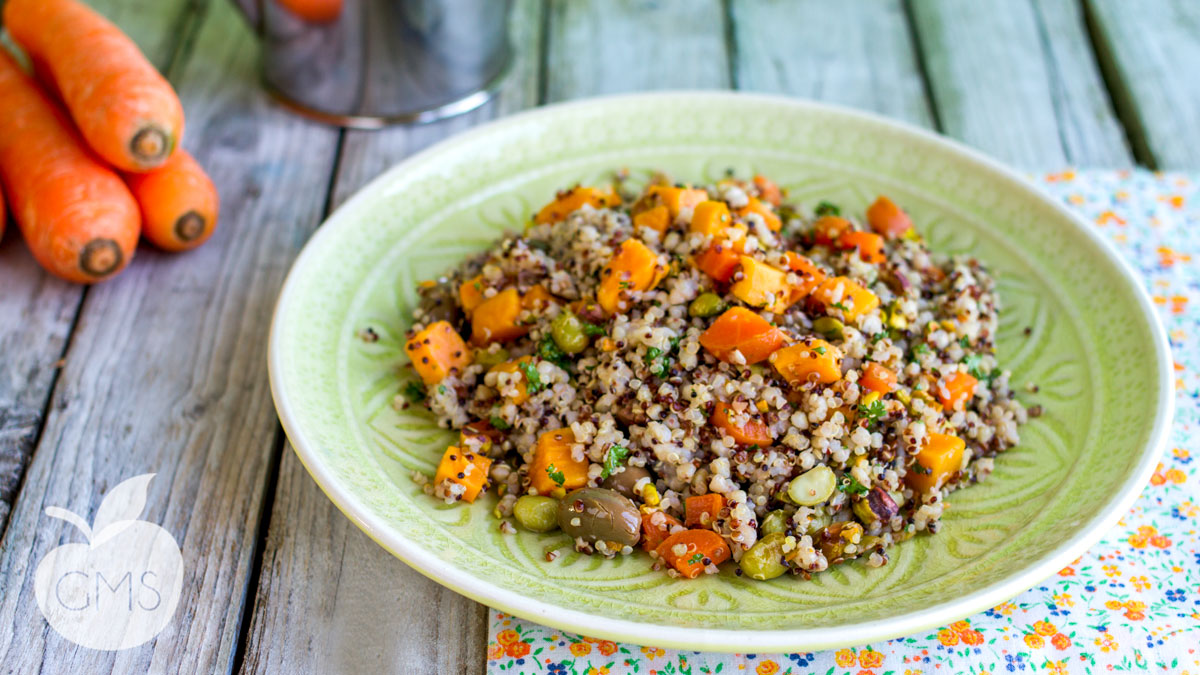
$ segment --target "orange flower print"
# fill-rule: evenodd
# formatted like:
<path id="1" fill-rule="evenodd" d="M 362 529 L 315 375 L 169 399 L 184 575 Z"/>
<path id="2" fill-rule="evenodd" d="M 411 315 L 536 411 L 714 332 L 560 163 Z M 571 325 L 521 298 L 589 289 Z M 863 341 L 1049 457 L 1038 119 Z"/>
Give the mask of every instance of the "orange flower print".
<path id="1" fill-rule="evenodd" d="M 487 660 L 497 660 L 504 656 L 505 651 L 504 647 L 497 643 L 489 643 L 487 650 Z"/>
<path id="2" fill-rule="evenodd" d="M 1108 600 L 1105 604 L 1105 608 L 1112 610 L 1118 610 L 1125 606 L 1120 601 L 1114 600 Z"/>
<path id="3" fill-rule="evenodd" d="M 857 672 L 856 675 L 875 675 L 874 671 L 864 669 Z"/>
<path id="4" fill-rule="evenodd" d="M 1002 615 L 1007 616 L 1011 615 L 1013 611 L 1017 608 L 1015 604 L 1010 602 L 1004 602 L 994 608 L 994 610 Z"/>
<path id="5" fill-rule="evenodd" d="M 1176 484 L 1183 484 L 1186 480 L 1186 474 L 1177 468 L 1171 468 L 1165 472 L 1164 477 L 1167 481 Z"/>
<path id="6" fill-rule="evenodd" d="M 1068 577 L 1075 576 L 1076 572 L 1074 568 L 1070 566 L 1061 569 L 1058 573 L 1058 575 L 1064 577 Z"/>
<path id="7" fill-rule="evenodd" d="M 618 649 L 617 645 L 611 641 L 604 640 L 597 643 L 597 650 L 604 656 L 608 656 L 616 652 Z"/>
<path id="8" fill-rule="evenodd" d="M 505 647 L 505 654 L 513 658 L 521 658 L 529 654 L 531 650 L 530 644 L 525 642 L 516 642 Z"/>
<path id="9" fill-rule="evenodd" d="M 961 621 L 957 621 L 951 624 L 950 624 L 949 628 L 955 632 L 961 632 L 970 628 L 970 623 L 966 619 Z"/>
<path id="10" fill-rule="evenodd" d="M 1155 535 L 1150 538 L 1149 543 L 1156 548 L 1165 549 L 1171 547 L 1171 540 L 1165 536 L 1161 535 Z"/>
<path id="11" fill-rule="evenodd" d="M 1065 170 L 1064 171 L 1047 174 L 1045 177 L 1045 181 L 1049 183 L 1069 182 L 1074 180 L 1076 176 L 1075 170 Z"/>
<path id="12" fill-rule="evenodd" d="M 1119 216 L 1113 210 L 1106 210 L 1096 217 L 1096 223 L 1103 226 L 1112 223 L 1114 223 L 1119 226 L 1125 226 L 1127 221 Z"/>
<path id="13" fill-rule="evenodd" d="M 1033 629 L 1038 635 L 1050 637 L 1058 632 L 1057 626 L 1047 621 L 1039 621 L 1033 624 Z"/>
<path id="14" fill-rule="evenodd" d="M 842 649 L 835 653 L 835 661 L 839 667 L 852 667 L 856 662 L 856 655 L 851 649 Z"/>
<path id="15" fill-rule="evenodd" d="M 592 649 L 591 645 L 585 642 L 580 642 L 578 643 L 572 643 L 569 648 L 569 649 L 573 656 L 579 657 L 584 656 L 590 653 Z"/>
<path id="16" fill-rule="evenodd" d="M 859 664 L 863 669 L 877 668 L 882 665 L 884 658 L 883 654 L 877 651 L 869 649 L 859 653 Z"/>
<path id="17" fill-rule="evenodd" d="M 755 671 L 757 675 L 774 675 L 779 672 L 780 667 L 774 660 L 765 660 L 760 662 Z"/>
<path id="18" fill-rule="evenodd" d="M 1068 675 L 1067 664 L 1067 660 L 1066 659 L 1058 661 L 1050 661 L 1048 660 L 1044 666 L 1051 675 Z"/>
<path id="19" fill-rule="evenodd" d="M 1066 635 L 1062 633 L 1056 633 L 1051 639 L 1051 644 L 1056 648 L 1060 650 L 1064 650 L 1072 645 L 1071 639 Z"/>
<path id="20" fill-rule="evenodd" d="M 1044 646 L 1044 640 L 1042 636 L 1035 634 L 1026 634 L 1024 637 L 1024 641 L 1030 648 L 1039 649 Z"/>
<path id="21" fill-rule="evenodd" d="M 1158 253 L 1160 266 L 1167 268 L 1171 267 L 1177 263 L 1186 263 L 1191 261 L 1191 255 L 1184 253 L 1179 253 L 1170 248 L 1164 246 L 1160 246 L 1155 250 Z"/>
<path id="22" fill-rule="evenodd" d="M 1190 452 L 1186 449 L 1178 448 L 1174 448 L 1172 452 L 1173 456 L 1179 459 L 1185 460 L 1190 457 Z"/>
<path id="23" fill-rule="evenodd" d="M 1094 640 L 1094 644 L 1100 648 L 1102 652 L 1108 652 L 1116 650 L 1119 646 L 1118 641 L 1108 632 L 1102 634 Z"/>
<path id="24" fill-rule="evenodd" d="M 1059 594 L 1054 594 L 1052 598 L 1057 607 L 1073 607 L 1074 605 L 1073 596 L 1068 593 L 1063 593 Z"/>
<path id="25" fill-rule="evenodd" d="M 1122 573 L 1116 565 L 1103 565 L 1102 569 L 1106 576 L 1113 578 L 1121 576 Z"/>
<path id="26" fill-rule="evenodd" d="M 514 630 L 508 629 L 501 632 L 497 635 L 497 640 L 500 645 L 507 646 L 515 643 L 520 640 L 520 635 Z"/>
<path id="27" fill-rule="evenodd" d="M 642 647 L 641 650 L 650 661 L 665 655 L 665 650 L 655 647 Z"/>
<path id="28" fill-rule="evenodd" d="M 1132 584 L 1135 590 L 1140 591 L 1147 590 L 1150 586 L 1148 579 L 1143 575 L 1129 577 L 1129 580 Z"/>
<path id="29" fill-rule="evenodd" d="M 961 632 L 959 635 L 963 643 L 970 646 L 977 646 L 983 644 L 984 640 L 983 636 L 979 631 L 971 629 Z"/>
<path id="30" fill-rule="evenodd" d="M 957 645 L 960 639 L 958 634 L 948 629 L 941 629 L 938 634 L 938 639 L 941 644 L 948 647 Z"/>
<path id="31" fill-rule="evenodd" d="M 1177 506 L 1177 510 L 1179 511 L 1180 515 L 1186 518 L 1192 518 L 1200 515 L 1200 508 L 1190 500 L 1188 500 L 1181 503 Z"/>
<path id="32" fill-rule="evenodd" d="M 610 671 L 607 666 L 602 666 L 598 668 L 596 667 L 591 667 L 586 671 L 586 675 L 609 675 Z"/>

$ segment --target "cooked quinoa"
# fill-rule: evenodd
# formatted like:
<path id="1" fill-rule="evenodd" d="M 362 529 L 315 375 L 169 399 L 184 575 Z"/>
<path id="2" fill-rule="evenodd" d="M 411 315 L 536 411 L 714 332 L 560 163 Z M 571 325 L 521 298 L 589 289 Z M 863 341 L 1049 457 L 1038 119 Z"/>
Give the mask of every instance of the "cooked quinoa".
<path id="1" fill-rule="evenodd" d="M 859 218 L 830 203 L 792 204 L 768 178 L 728 179 L 706 186 L 677 185 L 662 175 L 637 192 L 618 174 L 612 187 L 566 189 L 532 218 L 523 235 L 511 234 L 435 281 L 424 283 L 406 347 L 419 379 L 409 382 L 397 405 L 424 404 L 445 428 L 461 430 L 459 442 L 447 449 L 434 478 L 416 477 L 436 499 L 472 501 L 490 489 L 499 495 L 494 514 L 537 532 L 563 529 L 581 551 L 615 557 L 643 549 L 672 576 L 695 577 L 732 558 L 738 573 L 765 580 L 788 572 L 805 576 L 851 558 L 884 566 L 888 547 L 921 531 L 937 532 L 947 493 L 986 478 L 997 454 L 1018 443 L 1018 426 L 1028 417 L 993 355 L 999 305 L 994 282 L 978 259 L 931 254 L 904 211 L 882 196 Z"/>

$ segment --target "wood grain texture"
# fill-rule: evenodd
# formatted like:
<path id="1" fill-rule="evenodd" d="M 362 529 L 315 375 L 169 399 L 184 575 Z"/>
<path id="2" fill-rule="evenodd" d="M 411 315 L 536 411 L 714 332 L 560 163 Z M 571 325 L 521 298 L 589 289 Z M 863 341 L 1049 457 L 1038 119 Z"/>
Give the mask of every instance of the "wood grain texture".
<path id="1" fill-rule="evenodd" d="M 431 581 L 392 556 L 346 519 L 314 483 L 289 444 L 284 450 L 243 662 L 243 672 L 360 672 L 417 674 L 482 672 L 486 664 L 487 608 Z M 347 131 L 333 188 L 333 205 L 338 205 L 388 167 L 443 138 L 504 114 L 534 105 L 537 101 L 542 9 L 541 0 L 517 0 L 512 16 L 513 72 L 494 101 L 478 111 L 428 126 L 391 128 L 376 132 Z"/>
<path id="2" fill-rule="evenodd" d="M 1095 45 L 1115 100 L 1139 160 L 1155 168 L 1196 170 L 1200 165 L 1200 80 L 1195 70 L 1200 61 L 1200 4 L 1193 0 L 1160 0 L 1141 2 L 1122 0 L 1086 0 Z"/>
<path id="3" fill-rule="evenodd" d="M 22 242 L 16 223 L 10 220 L 0 253 L 0 418 L 0 533 L 4 532 L 16 492 L 31 456 L 46 406 L 71 325 L 84 296 L 83 287 L 58 280 L 42 270 L 33 260 Z M 94 7 L 119 24 L 144 52 L 149 60 L 161 69 L 168 66 L 187 35 L 194 6 L 186 0 L 137 0 L 130 2 L 107 1 L 92 3 Z"/>
<path id="4" fill-rule="evenodd" d="M 1082 16 L 1074 0 L 1019 0 L 1011 2 L 975 2 L 967 0 L 917 0 L 909 5 L 941 131 L 1026 170 L 1071 165 L 1124 166 L 1131 161 L 1119 123 L 1106 96 L 1096 63 L 1089 49 Z"/>
<path id="5" fill-rule="evenodd" d="M 933 127 L 933 118 L 902 0 L 842 0 L 834 3 L 821 0 L 732 0 L 730 6 L 733 26 L 736 88 L 776 93 L 841 104 L 878 113 L 925 127 Z"/>
<path id="6" fill-rule="evenodd" d="M 254 42 L 229 2 L 213 2 L 207 12 L 191 59 L 172 76 L 189 114 L 186 146 L 209 171 L 223 198 L 221 218 L 214 237 L 201 249 L 176 257 L 145 250 L 119 278 L 90 290 L 53 396 L 51 411 L 0 549 L 0 662 L 15 672 L 212 672 L 229 670 L 236 643 L 277 426 L 265 375 L 266 339 L 272 307 L 287 268 L 320 217 L 332 168 L 338 132 L 293 118 L 267 102 L 258 85 Z M 74 646 L 49 628 L 34 604 L 32 578 L 36 563 L 58 543 L 82 540 L 77 531 L 43 515 L 45 506 L 62 506 L 91 519 L 102 495 L 122 479 L 156 471 L 143 518 L 163 525 L 181 545 L 184 563 L 183 591 L 176 617 L 154 641 L 122 652 L 99 652 Z"/>
<path id="7" fill-rule="evenodd" d="M 544 103 L 588 96 L 655 89 L 726 88 L 732 85 L 726 39 L 725 13 L 720 0 L 550 0 L 546 83 Z"/>

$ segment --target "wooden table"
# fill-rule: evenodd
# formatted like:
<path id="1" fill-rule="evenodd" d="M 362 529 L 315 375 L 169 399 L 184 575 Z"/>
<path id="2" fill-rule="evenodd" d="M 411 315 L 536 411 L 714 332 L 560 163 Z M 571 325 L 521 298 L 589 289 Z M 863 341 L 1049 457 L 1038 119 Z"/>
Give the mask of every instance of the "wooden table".
<path id="1" fill-rule="evenodd" d="M 209 169 L 222 194 L 221 225 L 207 246 L 186 255 L 165 255 L 144 246 L 120 278 L 88 289 L 42 274 L 12 229 L 0 247 L 0 662 L 14 672 L 214 671 L 458 673 L 483 671 L 487 609 L 423 578 L 370 541 L 324 497 L 292 453 L 275 415 L 266 379 L 266 338 L 273 304 L 289 265 L 323 218 L 370 178 L 417 150 L 466 128 L 523 108 L 585 96 L 657 88 L 732 88 L 783 93 L 859 107 L 940 131 L 1027 170 L 1051 170 L 1071 165 L 1197 169 L 1200 159 L 1200 2 L 1183 0 L 517 0 L 513 21 L 516 67 L 497 99 L 475 113 L 429 126 L 372 132 L 344 131 L 294 118 L 269 101 L 258 87 L 253 33 L 226 0 L 95 0 L 95 4 L 128 31 L 179 90 L 189 117 L 186 147 Z M 144 517 L 167 528 L 182 546 L 186 571 L 180 609 L 167 629 L 147 645 L 122 652 L 94 652 L 63 639 L 41 618 L 33 598 L 33 569 L 48 549 L 79 538 L 71 527 L 42 513 L 51 504 L 92 517 L 103 492 L 127 477 L 156 471 Z"/>

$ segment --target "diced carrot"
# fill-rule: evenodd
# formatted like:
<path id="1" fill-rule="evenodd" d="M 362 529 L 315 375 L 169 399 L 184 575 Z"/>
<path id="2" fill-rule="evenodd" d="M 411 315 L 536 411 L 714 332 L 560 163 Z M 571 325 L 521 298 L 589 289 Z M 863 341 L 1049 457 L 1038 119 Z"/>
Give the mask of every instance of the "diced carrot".
<path id="1" fill-rule="evenodd" d="M 851 230 L 853 226 L 847 219 L 836 216 L 822 216 L 815 221 L 814 226 L 814 239 L 817 244 L 827 245 L 831 245 L 838 241 L 844 232 Z"/>
<path id="2" fill-rule="evenodd" d="M 673 534 L 661 543 L 656 550 L 659 557 L 685 577 L 692 580 L 702 574 L 709 564 L 719 565 L 729 559 L 731 555 L 729 547 L 721 536 L 712 530 L 692 529 Z"/>
<path id="3" fill-rule="evenodd" d="M 751 197 L 747 205 L 737 210 L 737 214 L 745 219 L 752 213 L 757 214 L 762 218 L 767 228 L 774 232 L 778 232 L 782 227 L 782 222 L 778 215 L 776 215 L 769 205 L 755 198 Z"/>
<path id="4" fill-rule="evenodd" d="M 721 401 L 716 401 L 709 422 L 720 429 L 742 445 L 757 445 L 761 447 L 769 446 L 774 440 L 767 425 L 755 416 L 751 415 L 748 421 L 740 425 L 736 424 L 732 418 L 737 415 L 731 404 Z"/>
<path id="5" fill-rule="evenodd" d="M 587 205 L 599 209 L 619 205 L 621 200 L 615 192 L 591 187 L 576 187 L 569 190 L 558 193 L 555 200 L 548 204 L 539 211 L 535 218 L 536 223 L 541 224 L 559 222 L 565 220 L 569 214 Z"/>
<path id="6" fill-rule="evenodd" d="M 857 249 L 860 257 L 863 261 L 874 264 L 883 263 L 886 259 L 884 252 L 884 241 L 882 236 L 871 232 L 857 231 L 848 231 L 843 233 L 839 239 L 839 246 L 845 249 Z"/>
<path id="7" fill-rule="evenodd" d="M 731 286 L 730 293 L 750 306 L 777 314 L 785 311 L 793 303 L 793 293 L 787 282 L 787 273 L 752 257 L 743 255 L 738 259 L 742 277 Z"/>
<path id="8" fill-rule="evenodd" d="M 436 384 L 451 374 L 461 374 L 472 361 L 472 353 L 460 336 L 447 321 L 438 321 L 428 326 L 406 343 L 405 350 L 414 367 L 426 385 Z"/>
<path id="9" fill-rule="evenodd" d="M 949 410 L 959 409 L 973 397 L 978 382 L 977 378 L 966 372 L 956 372 L 942 378 L 937 384 L 935 393 L 938 400 Z"/>
<path id="10" fill-rule="evenodd" d="M 472 332 L 472 342 L 479 346 L 495 341 L 510 341 L 526 335 L 531 327 L 519 324 L 518 320 L 523 310 L 521 297 L 515 287 L 510 287 L 485 300 L 476 307 L 471 316 Z"/>
<path id="11" fill-rule="evenodd" d="M 676 218 L 683 209 L 694 207 L 709 198 L 706 190 L 695 188 L 682 188 L 673 186 L 655 185 L 648 188 L 647 195 L 657 200 L 661 204 L 667 207 L 672 221 Z"/>
<path id="12" fill-rule="evenodd" d="M 475 309 L 484 302 L 485 298 L 483 294 L 484 287 L 482 274 L 463 282 L 459 288 L 459 293 L 460 303 L 465 313 L 469 317 Z"/>
<path id="13" fill-rule="evenodd" d="M 674 517 L 662 511 L 654 511 L 642 514 L 642 547 L 647 551 L 654 551 L 661 542 L 668 538 L 676 528 L 684 528 L 681 522 Z"/>
<path id="14" fill-rule="evenodd" d="M 665 231 L 671 223 L 671 218 L 669 210 L 665 205 L 657 205 L 645 211 L 636 214 L 633 218 L 633 222 L 635 226 L 643 227 L 648 227 L 661 233 Z"/>
<path id="15" fill-rule="evenodd" d="M 685 524 L 688 528 L 697 527 L 711 528 L 711 524 L 718 518 L 721 509 L 725 507 L 726 501 L 724 495 L 717 493 L 708 493 L 703 495 L 696 495 L 689 497 L 685 500 Z"/>
<path id="16" fill-rule="evenodd" d="M 729 281 L 737 270 L 740 254 L 728 241 L 713 242 L 704 252 L 696 256 L 694 260 L 696 267 L 707 274 L 716 281 L 723 283 Z"/>
<path id="17" fill-rule="evenodd" d="M 874 391 L 882 395 L 886 395 L 894 389 L 897 382 L 897 374 L 885 367 L 875 362 L 865 364 L 867 365 L 863 369 L 863 373 L 859 380 L 860 385 L 867 389 Z"/>
<path id="18" fill-rule="evenodd" d="M 793 303 L 809 295 L 825 280 L 827 275 L 816 264 L 806 257 L 789 251 L 786 256 L 790 271 L 796 273 L 801 279 L 801 283 L 792 287 L 792 299 Z"/>
<path id="19" fill-rule="evenodd" d="M 793 385 L 813 382 L 827 384 L 840 380 L 842 376 L 841 367 L 842 353 L 837 347 L 821 339 L 806 337 L 800 342 L 780 349 L 771 355 L 770 362 L 783 378 Z"/>
<path id="20" fill-rule="evenodd" d="M 915 457 L 916 461 L 907 471 L 905 482 L 917 492 L 928 492 L 943 485 L 957 472 L 961 470 L 962 460 L 966 442 L 956 436 L 931 432 L 925 444 Z"/>
<path id="21" fill-rule="evenodd" d="M 725 311 L 699 338 L 701 345 L 716 358 L 728 361 L 733 351 L 738 349 L 747 364 L 757 363 L 767 359 L 771 354 L 787 342 L 787 335 L 751 310 L 741 307 L 734 307 Z"/>
<path id="22" fill-rule="evenodd" d="M 760 197 L 776 207 L 779 207 L 782 202 L 783 195 L 781 190 L 776 183 L 762 175 L 754 175 L 753 182 L 759 192 Z"/>
<path id="23" fill-rule="evenodd" d="M 821 283 L 813 293 L 813 297 L 828 309 L 838 309 L 847 322 L 854 322 L 857 318 L 874 310 L 878 307 L 880 302 L 877 296 L 851 279 L 844 277 L 832 277 Z"/>
<path id="24" fill-rule="evenodd" d="M 731 225 L 732 219 L 727 205 L 723 202 L 707 200 L 695 206 L 689 228 L 689 232 L 696 232 L 715 237 L 721 237 Z"/>
<path id="25" fill-rule="evenodd" d="M 873 204 L 866 210 L 866 217 L 869 225 L 876 232 L 888 238 L 901 236 L 912 228 L 912 221 L 906 213 L 886 196 L 879 196 Z"/>
<path id="26" fill-rule="evenodd" d="M 528 475 L 531 487 L 537 490 L 540 495 L 548 495 L 557 488 L 569 491 L 587 485 L 588 459 L 577 461 L 572 457 L 572 445 L 576 442 L 571 428 L 563 428 L 542 433 L 536 444 Z"/>
<path id="27" fill-rule="evenodd" d="M 659 261 L 659 256 L 637 239 L 626 239 L 620 246 L 602 273 L 600 286 L 597 292 L 597 301 L 607 313 L 612 314 L 627 309 L 627 291 L 650 291 L 666 276 L 667 267 Z"/>
<path id="28" fill-rule="evenodd" d="M 440 485 L 447 480 L 465 488 L 461 498 L 472 503 L 488 483 L 488 474 L 492 460 L 481 454 L 461 449 L 455 446 L 449 446 L 438 465 L 434 480 L 434 486 Z"/>
<path id="29" fill-rule="evenodd" d="M 533 364 L 532 356 L 524 356 L 512 361 L 508 361 L 497 365 L 491 368 L 489 372 L 513 374 L 519 375 L 518 381 L 515 386 L 517 393 L 507 398 L 515 405 L 520 405 L 524 403 L 529 399 L 528 386 L 528 382 L 522 369 L 522 364 Z"/>

